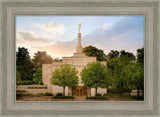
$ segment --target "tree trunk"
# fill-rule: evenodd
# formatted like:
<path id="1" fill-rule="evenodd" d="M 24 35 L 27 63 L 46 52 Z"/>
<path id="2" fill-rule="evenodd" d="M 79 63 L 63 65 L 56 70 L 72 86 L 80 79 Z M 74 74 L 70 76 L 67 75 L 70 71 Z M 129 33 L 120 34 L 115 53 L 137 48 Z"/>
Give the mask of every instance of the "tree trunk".
<path id="1" fill-rule="evenodd" d="M 96 97 L 97 95 L 97 87 L 96 89 Z"/>
<path id="2" fill-rule="evenodd" d="M 65 96 L 65 85 L 63 85 L 63 96 Z"/>
<path id="3" fill-rule="evenodd" d="M 137 93 L 137 97 L 139 97 L 139 87 L 137 90 L 138 92 Z"/>

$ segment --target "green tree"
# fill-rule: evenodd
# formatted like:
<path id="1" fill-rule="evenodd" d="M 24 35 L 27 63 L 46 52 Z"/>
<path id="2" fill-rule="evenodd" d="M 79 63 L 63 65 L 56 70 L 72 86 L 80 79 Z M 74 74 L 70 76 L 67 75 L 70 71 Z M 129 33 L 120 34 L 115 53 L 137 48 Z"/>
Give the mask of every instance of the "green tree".
<path id="1" fill-rule="evenodd" d="M 35 67 L 33 63 L 31 62 L 29 54 L 28 49 L 27 49 L 23 47 L 19 47 L 18 50 L 18 52 L 16 54 L 16 61 L 17 69 L 21 75 L 21 79 L 27 81 L 28 80 L 32 80 L 33 79 L 32 75 L 33 76 L 34 69 Z"/>
<path id="2" fill-rule="evenodd" d="M 67 86 L 74 87 L 78 85 L 78 78 L 77 73 L 78 73 L 74 67 L 72 67 L 68 64 L 65 64 L 63 65 L 59 68 L 55 69 L 52 75 L 52 78 L 50 80 L 51 84 L 58 85 L 58 86 L 62 86 L 63 88 L 63 96 L 65 96 L 65 87 Z"/>
<path id="3" fill-rule="evenodd" d="M 90 46 L 86 46 L 88 47 L 83 48 L 83 52 L 88 56 L 92 56 L 97 57 L 97 60 L 100 61 L 104 61 L 108 58 L 107 57 L 104 53 L 103 50 L 99 49 L 95 48 L 97 47 Z"/>
<path id="4" fill-rule="evenodd" d="M 41 84 L 39 83 L 42 82 L 42 69 L 40 68 L 39 67 L 33 75 L 33 82 L 37 84 Z"/>
<path id="5" fill-rule="evenodd" d="M 107 56 L 108 59 L 117 58 L 119 57 L 119 52 L 116 50 L 111 50 L 109 54 Z"/>
<path id="6" fill-rule="evenodd" d="M 102 88 L 108 88 L 109 86 L 113 86 L 112 85 L 113 80 L 112 73 L 111 69 L 107 69 L 106 71 L 106 75 L 104 80 L 102 84 Z"/>
<path id="7" fill-rule="evenodd" d="M 35 53 L 32 60 L 33 62 L 36 67 L 36 68 L 40 68 L 38 67 L 42 68 L 42 64 L 52 63 L 53 61 L 53 60 L 50 55 L 46 54 L 48 53 L 44 51 L 43 52 L 39 51 L 36 53 Z"/>
<path id="8" fill-rule="evenodd" d="M 16 84 L 17 84 L 22 81 L 21 79 L 21 75 L 17 69 L 16 72 Z"/>
<path id="9" fill-rule="evenodd" d="M 138 49 L 137 52 L 137 63 L 142 64 L 140 65 L 144 66 L 144 48 L 140 48 L 142 49 Z"/>
<path id="10" fill-rule="evenodd" d="M 125 50 L 121 50 L 120 53 L 120 58 L 127 58 L 128 61 L 135 61 L 135 57 L 133 53 L 127 52 Z"/>
<path id="11" fill-rule="evenodd" d="M 131 63 L 133 64 L 129 64 L 126 66 L 125 67 L 122 71 L 121 74 L 121 78 L 125 79 L 124 80 L 124 86 L 127 90 L 128 88 L 129 94 L 130 95 L 131 90 L 135 88 L 135 79 L 137 76 L 137 72 L 136 74 L 137 67 L 135 63 Z"/>
<path id="12" fill-rule="evenodd" d="M 104 84 L 103 84 L 106 77 L 106 66 L 101 64 L 101 63 L 97 61 L 95 63 L 94 61 L 92 62 L 87 64 L 86 68 L 85 66 L 81 73 L 81 77 L 82 81 L 83 82 L 85 86 L 90 87 L 92 87 L 96 89 L 96 94 L 97 96 L 97 91 L 98 87 L 99 87 L 103 88 L 104 86 Z"/>
<path id="13" fill-rule="evenodd" d="M 135 87 L 137 90 L 137 96 L 139 96 L 139 92 L 140 88 L 142 90 L 144 90 L 144 71 L 142 67 L 138 64 L 136 64 L 136 70 L 134 74 L 135 79 L 134 83 Z"/>

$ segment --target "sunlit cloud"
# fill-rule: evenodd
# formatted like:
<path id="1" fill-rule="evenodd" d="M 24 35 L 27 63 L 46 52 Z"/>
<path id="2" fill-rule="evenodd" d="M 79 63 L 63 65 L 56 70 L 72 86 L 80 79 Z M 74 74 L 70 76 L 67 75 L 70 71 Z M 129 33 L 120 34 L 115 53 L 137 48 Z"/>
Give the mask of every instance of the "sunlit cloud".
<path id="1" fill-rule="evenodd" d="M 22 40 L 28 42 L 39 42 L 48 43 L 50 42 L 46 39 L 39 36 L 31 31 L 26 32 L 28 31 L 24 32 L 18 32 L 19 39 L 22 43 Z"/>
<path id="2" fill-rule="evenodd" d="M 40 28 L 47 32 L 55 34 L 57 33 L 61 35 L 64 35 L 65 34 L 65 30 L 64 25 L 59 23 L 55 23 L 54 21 L 51 21 L 47 23 L 39 26 Z"/>

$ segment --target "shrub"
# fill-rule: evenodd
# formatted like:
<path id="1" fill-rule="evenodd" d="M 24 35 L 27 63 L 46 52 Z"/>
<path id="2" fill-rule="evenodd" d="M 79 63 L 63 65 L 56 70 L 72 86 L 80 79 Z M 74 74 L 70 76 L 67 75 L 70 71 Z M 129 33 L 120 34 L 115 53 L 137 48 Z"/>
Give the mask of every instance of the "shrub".
<path id="1" fill-rule="evenodd" d="M 56 96 L 52 97 L 52 99 L 74 99 L 76 97 L 70 96 Z"/>
<path id="2" fill-rule="evenodd" d="M 40 85 L 43 85 L 43 82 L 41 80 Z"/>
<path id="3" fill-rule="evenodd" d="M 104 92 L 103 96 L 107 96 L 106 92 L 105 94 Z"/>
<path id="4" fill-rule="evenodd" d="M 32 85 L 34 83 L 31 81 L 21 81 L 16 83 L 18 84 L 16 85 Z"/>
<path id="5" fill-rule="evenodd" d="M 96 96 L 103 96 L 99 93 L 97 93 Z"/>
<path id="6" fill-rule="evenodd" d="M 51 93 L 46 92 L 45 95 L 46 96 L 53 96 L 53 94 Z"/>
<path id="7" fill-rule="evenodd" d="M 101 96 L 94 96 L 90 97 L 86 97 L 86 99 L 109 99 L 107 97 Z"/>
<path id="8" fill-rule="evenodd" d="M 16 94 L 17 97 L 26 96 L 26 94 Z"/>
<path id="9" fill-rule="evenodd" d="M 62 96 L 62 93 L 57 93 L 56 96 Z"/>
<path id="10" fill-rule="evenodd" d="M 28 87 L 28 89 L 47 89 L 47 87 Z"/>
<path id="11" fill-rule="evenodd" d="M 24 90 L 16 90 L 16 92 L 27 92 Z"/>

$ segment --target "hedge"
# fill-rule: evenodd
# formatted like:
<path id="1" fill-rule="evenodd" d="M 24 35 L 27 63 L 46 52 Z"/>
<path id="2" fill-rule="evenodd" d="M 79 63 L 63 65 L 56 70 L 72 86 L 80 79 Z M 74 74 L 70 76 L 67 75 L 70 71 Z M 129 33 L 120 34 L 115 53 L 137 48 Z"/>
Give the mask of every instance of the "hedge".
<path id="1" fill-rule="evenodd" d="M 90 97 L 86 97 L 86 99 L 109 99 L 107 97 L 101 96 L 94 96 Z"/>
<path id="2" fill-rule="evenodd" d="M 57 93 L 56 96 L 62 96 L 62 93 Z"/>
<path id="3" fill-rule="evenodd" d="M 70 96 L 56 96 L 52 97 L 52 99 L 74 99 L 76 97 Z"/>
<path id="4" fill-rule="evenodd" d="M 32 85 L 33 83 L 33 81 L 21 81 L 16 83 L 18 85 Z"/>
<path id="5" fill-rule="evenodd" d="M 103 96 L 99 93 L 97 93 L 96 96 Z"/>
<path id="6" fill-rule="evenodd" d="M 47 87 L 28 87 L 28 89 L 47 89 Z"/>
<path id="7" fill-rule="evenodd" d="M 53 96 L 53 94 L 51 93 L 46 92 L 45 95 L 46 96 Z"/>

